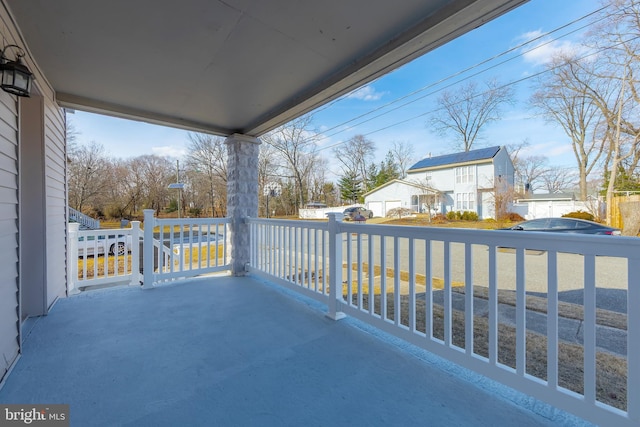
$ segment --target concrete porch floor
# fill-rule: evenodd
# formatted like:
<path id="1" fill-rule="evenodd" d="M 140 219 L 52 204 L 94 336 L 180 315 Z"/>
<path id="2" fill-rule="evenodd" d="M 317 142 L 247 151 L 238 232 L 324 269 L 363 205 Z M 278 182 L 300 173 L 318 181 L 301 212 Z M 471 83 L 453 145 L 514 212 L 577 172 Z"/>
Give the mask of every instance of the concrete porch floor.
<path id="1" fill-rule="evenodd" d="M 577 425 L 581 420 L 467 372 L 462 375 L 446 366 L 450 364 L 411 346 L 397 347 L 393 341 L 350 318 L 335 322 L 325 317 L 321 305 L 253 278 L 221 276 L 191 280 L 146 291 L 138 288 L 116 288 L 92 291 L 58 301 L 48 316 L 29 321 L 22 357 L 0 391 L 0 403 L 69 403 L 72 426 L 412 426 Z"/>

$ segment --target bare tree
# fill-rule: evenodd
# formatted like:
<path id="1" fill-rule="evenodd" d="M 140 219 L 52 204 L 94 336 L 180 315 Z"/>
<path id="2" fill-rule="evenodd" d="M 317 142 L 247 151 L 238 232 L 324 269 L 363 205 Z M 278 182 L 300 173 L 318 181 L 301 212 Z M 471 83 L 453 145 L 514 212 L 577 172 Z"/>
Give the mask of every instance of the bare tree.
<path id="1" fill-rule="evenodd" d="M 530 145 L 530 141 L 527 139 L 525 139 L 519 143 L 508 144 L 504 146 L 506 148 L 516 172 L 517 172 L 519 162 L 521 157 L 521 153 L 524 149 Z"/>
<path id="2" fill-rule="evenodd" d="M 405 178 L 408 169 L 414 161 L 414 148 L 412 144 L 408 142 L 399 141 L 395 141 L 392 143 L 392 147 L 390 151 L 397 166 L 401 178 Z"/>
<path id="3" fill-rule="evenodd" d="M 543 177 L 549 169 L 547 165 L 548 159 L 544 156 L 522 156 L 518 158 L 517 165 L 514 165 L 516 174 L 518 178 L 518 182 L 522 183 L 525 190 L 533 192 L 536 190 L 541 188 L 544 184 Z"/>
<path id="4" fill-rule="evenodd" d="M 308 177 L 308 182 L 307 186 L 308 190 L 308 201 L 319 201 L 326 202 L 326 196 L 324 192 L 327 181 L 326 175 L 326 171 L 328 167 L 326 158 L 318 158 L 316 167 L 313 168 Z"/>
<path id="5" fill-rule="evenodd" d="M 575 186 L 576 182 L 575 170 L 571 168 L 555 167 L 549 167 L 540 176 L 543 186 L 549 193 L 552 193 L 572 188 Z"/>
<path id="6" fill-rule="evenodd" d="M 199 133 L 190 133 L 186 157 L 187 177 L 191 182 L 193 188 L 205 193 L 208 200 L 207 204 L 210 208 L 212 217 L 216 215 L 216 207 L 220 207 L 222 201 L 226 201 L 227 163 L 227 151 L 222 137 Z"/>
<path id="7" fill-rule="evenodd" d="M 88 145 L 73 146 L 69 154 L 70 161 L 69 168 L 69 204 L 76 210 L 81 211 L 97 202 L 99 197 L 104 190 L 103 180 L 106 173 L 108 160 L 105 154 L 104 147 L 96 142 L 92 142 Z"/>
<path id="8" fill-rule="evenodd" d="M 501 85 L 495 80 L 489 80 L 481 87 L 475 82 L 464 83 L 456 92 L 446 91 L 437 99 L 438 111 L 431 116 L 430 123 L 440 135 L 452 137 L 456 148 L 465 151 L 471 150 L 473 146 L 481 137 L 482 131 L 487 125 L 500 119 L 502 115 L 501 109 L 505 104 L 510 105 L 514 102 L 512 87 Z"/>
<path id="9" fill-rule="evenodd" d="M 596 60 L 599 66 L 587 69 L 601 80 L 608 82 L 609 94 L 616 93 L 615 97 L 609 97 L 594 89 L 588 93 L 600 109 L 606 125 L 604 135 L 609 143 L 607 161 L 605 165 L 605 175 L 608 170 L 607 207 L 612 205 L 618 172 L 627 165 L 628 169 L 624 171 L 628 177 L 633 175 L 640 159 L 640 100 L 638 76 L 640 72 L 640 3 L 635 0 L 609 0 L 607 9 L 601 13 L 601 19 L 598 26 L 593 31 L 587 43 L 591 46 L 599 49 L 601 53 Z M 610 211 L 606 220 L 611 223 Z"/>
<path id="10" fill-rule="evenodd" d="M 373 162 L 375 150 L 375 143 L 361 135 L 356 135 L 345 143 L 335 147 L 333 151 L 336 159 L 341 163 L 341 167 L 343 172 L 343 176 L 350 176 L 362 183 L 364 192 L 368 191 L 368 173 L 370 166 Z"/>
<path id="11" fill-rule="evenodd" d="M 290 176 L 294 184 L 294 197 L 298 208 L 305 204 L 307 193 L 306 187 L 308 175 L 316 165 L 318 157 L 316 141 L 318 137 L 312 126 L 312 115 L 304 115 L 268 133 L 261 138 L 264 143 L 270 145 L 277 154 L 275 158 L 279 160 L 278 167 L 286 177 Z"/>
<path id="12" fill-rule="evenodd" d="M 109 169 L 103 183 L 105 190 L 105 212 L 109 218 L 129 218 L 136 214 L 141 205 L 142 190 L 144 187 L 141 177 L 140 171 L 136 168 L 132 166 L 135 160 L 129 159 L 112 159 L 109 163 Z"/>
<path id="13" fill-rule="evenodd" d="M 558 56 L 548 66 L 548 71 L 543 79 L 538 80 L 538 89 L 532 97 L 531 101 L 534 107 L 538 109 L 547 120 L 559 124 L 571 141 L 573 151 L 578 165 L 580 196 L 580 200 L 586 200 L 587 194 L 587 179 L 603 154 L 605 147 L 602 137 L 598 132 L 599 121 L 601 117 L 598 104 L 589 94 L 593 92 L 600 93 L 606 99 L 609 95 L 601 81 L 590 72 L 584 69 L 582 64 L 574 58 L 566 56 Z"/>
<path id="14" fill-rule="evenodd" d="M 169 159 L 153 155 L 143 155 L 133 159 L 132 166 L 139 170 L 142 186 L 143 204 L 145 208 L 159 210 L 166 206 L 169 195 L 168 184 L 175 181 L 175 165 Z"/>

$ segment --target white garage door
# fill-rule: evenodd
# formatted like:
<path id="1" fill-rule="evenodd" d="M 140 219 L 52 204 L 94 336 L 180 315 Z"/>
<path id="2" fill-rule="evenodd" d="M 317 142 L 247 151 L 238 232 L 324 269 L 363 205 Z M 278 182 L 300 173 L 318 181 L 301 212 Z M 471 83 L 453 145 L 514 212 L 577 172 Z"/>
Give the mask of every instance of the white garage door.
<path id="1" fill-rule="evenodd" d="M 401 201 L 397 200 L 399 201 L 385 201 L 385 217 L 387 212 L 393 209 L 402 207 L 401 206 Z"/>

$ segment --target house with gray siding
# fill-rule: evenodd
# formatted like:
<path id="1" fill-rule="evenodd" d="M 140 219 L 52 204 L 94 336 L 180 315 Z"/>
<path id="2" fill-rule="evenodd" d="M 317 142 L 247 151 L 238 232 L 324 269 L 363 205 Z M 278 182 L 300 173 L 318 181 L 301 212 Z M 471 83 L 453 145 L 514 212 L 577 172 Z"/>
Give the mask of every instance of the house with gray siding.
<path id="1" fill-rule="evenodd" d="M 494 146 L 469 151 L 425 158 L 414 164 L 408 171 L 405 179 L 391 181 L 365 194 L 365 203 L 376 215 L 383 216 L 391 209 L 401 207 L 417 212 L 447 213 L 453 211 L 467 211 L 476 212 L 480 219 L 494 218 L 496 194 L 509 191 L 514 187 L 514 168 L 506 148 L 502 146 Z"/>

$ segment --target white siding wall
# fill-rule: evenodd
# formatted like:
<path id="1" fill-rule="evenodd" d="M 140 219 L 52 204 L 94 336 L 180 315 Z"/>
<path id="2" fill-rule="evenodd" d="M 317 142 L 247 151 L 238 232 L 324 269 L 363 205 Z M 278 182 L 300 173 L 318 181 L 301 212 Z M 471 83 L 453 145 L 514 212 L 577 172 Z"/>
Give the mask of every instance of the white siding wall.
<path id="1" fill-rule="evenodd" d="M 491 163 L 488 163 L 477 165 L 477 185 L 478 189 L 492 189 L 494 186 L 494 165 Z"/>
<path id="2" fill-rule="evenodd" d="M 18 172 L 17 111 L 15 99 L 7 93 L 0 91 L 0 273 L 0 380 L 15 361 L 19 351 L 19 326 L 18 293 Z"/>
<path id="3" fill-rule="evenodd" d="M 514 185 L 514 175 L 515 173 L 513 165 L 506 150 L 507 149 L 502 148 L 496 155 L 494 159 L 495 171 L 495 175 L 497 176 L 501 175 L 512 188 Z"/>
<path id="4" fill-rule="evenodd" d="M 19 170 L 20 135 L 19 102 L 15 97 L 0 90 L 0 368 L 0 380 L 15 362 L 20 348 L 20 288 L 32 285 L 28 283 L 20 283 L 20 264 L 29 262 L 19 258 L 20 228 L 28 225 L 20 223 L 20 193 L 28 192 L 29 188 L 19 189 L 20 175 L 29 173 L 29 170 Z M 44 99 L 44 117 L 38 118 L 44 125 L 44 151 L 45 187 L 43 216 L 46 220 L 46 233 L 41 250 L 46 254 L 46 289 L 42 289 L 43 283 L 37 284 L 45 296 L 48 308 L 60 296 L 66 294 L 66 164 L 65 125 L 63 112 L 54 101 L 54 94 L 48 84 L 45 76 L 40 73 L 32 59 L 28 55 L 23 60 L 36 77 L 35 86 Z M 4 44 L 16 44 L 28 50 L 13 23 L 4 4 L 0 0 L 0 35 Z"/>
<path id="5" fill-rule="evenodd" d="M 45 176 L 46 206 L 46 248 L 47 266 L 46 270 L 47 278 L 47 305 L 49 308 L 56 298 L 66 295 L 66 234 L 67 230 L 66 165 L 66 151 L 65 143 L 66 131 L 63 111 L 49 99 L 45 97 Z"/>
<path id="6" fill-rule="evenodd" d="M 429 182 L 431 187 L 437 189 L 442 192 L 450 191 L 454 189 L 455 177 L 455 173 L 453 169 L 447 168 L 449 169 L 442 169 L 434 170 L 429 172 L 430 177 Z M 417 173 L 408 173 L 407 176 L 406 181 L 425 183 L 426 177 L 426 172 L 419 172 Z"/>
<path id="7" fill-rule="evenodd" d="M 412 186 L 401 183 L 392 183 L 365 197 L 365 206 L 373 205 L 376 210 L 379 209 L 377 202 L 381 203 L 381 213 L 375 212 L 374 210 L 374 215 L 386 216 L 386 212 L 391 209 L 400 206 L 404 208 L 411 209 L 411 195 L 415 194 L 419 194 L 419 190 Z"/>

